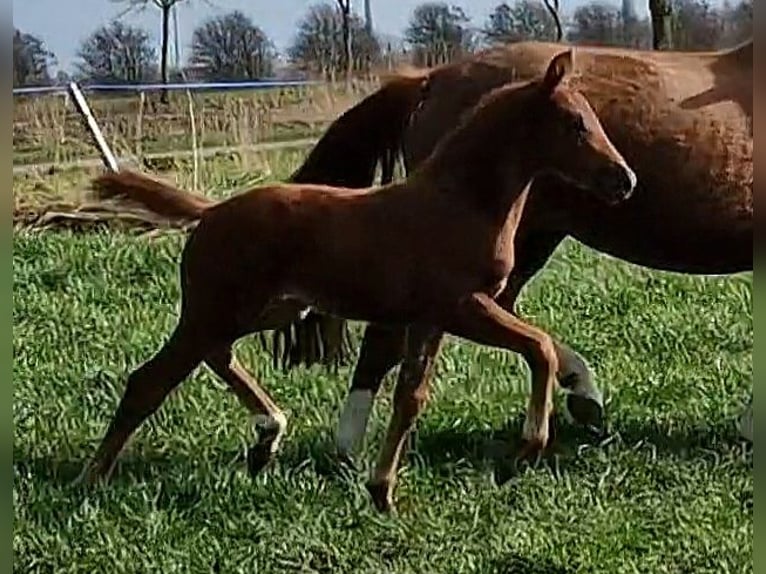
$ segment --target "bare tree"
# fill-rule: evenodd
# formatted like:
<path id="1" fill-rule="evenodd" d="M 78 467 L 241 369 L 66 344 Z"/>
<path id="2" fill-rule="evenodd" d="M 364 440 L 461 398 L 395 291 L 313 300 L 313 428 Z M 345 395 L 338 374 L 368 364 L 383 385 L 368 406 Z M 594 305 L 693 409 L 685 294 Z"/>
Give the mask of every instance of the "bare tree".
<path id="1" fill-rule="evenodd" d="M 578 7 L 574 12 L 568 36 L 571 42 L 597 45 L 628 46 L 643 48 L 648 48 L 651 44 L 651 26 L 649 20 L 641 20 L 631 14 L 625 19 L 626 9 L 601 0 L 597 0 Z"/>
<path id="2" fill-rule="evenodd" d="M 98 29 L 82 42 L 78 55 L 80 60 L 77 64 L 78 73 L 92 81 L 106 83 L 126 83 L 131 84 L 144 82 L 153 78 L 156 72 L 156 54 L 145 31 L 116 20 L 108 25 Z"/>
<path id="3" fill-rule="evenodd" d="M 555 40 L 557 36 L 556 23 L 551 19 L 546 7 L 537 0 L 517 0 L 511 5 L 504 2 L 496 6 L 490 15 L 483 34 L 492 42 L 514 42 L 524 40 Z"/>
<path id="4" fill-rule="evenodd" d="M 475 38 L 468 26 L 470 20 L 462 9 L 457 6 L 451 6 L 443 2 L 427 2 L 417 6 L 414 10 L 405 33 L 406 40 L 412 46 L 416 62 L 420 65 L 431 66 L 449 61 L 462 54 L 472 50 Z"/>
<path id="5" fill-rule="evenodd" d="M 44 42 L 39 38 L 31 34 L 22 32 L 14 28 L 13 45 L 13 87 L 47 85 L 51 82 L 49 67 L 53 62 L 53 54 L 45 46 Z"/>
<path id="6" fill-rule="evenodd" d="M 371 4 L 371 0 L 364 0 L 364 14 L 365 28 L 368 34 L 372 35 L 374 30 L 373 24 Z"/>
<path id="7" fill-rule="evenodd" d="M 227 14 L 211 18 L 194 30 L 192 41 L 192 63 L 202 68 L 208 79 L 227 80 L 251 80 L 272 74 L 275 55 L 275 48 L 265 33 L 240 11 L 234 11 Z"/>
<path id="8" fill-rule="evenodd" d="M 673 32 L 673 15 L 672 0 L 649 0 L 649 8 L 652 25 L 652 46 L 654 50 L 670 50 L 673 46 L 672 40 Z"/>
<path id="9" fill-rule="evenodd" d="M 736 45 L 753 37 L 753 4 L 752 0 L 743 0 L 735 5 L 725 5 L 723 17 L 725 28 L 721 43 L 723 47 Z"/>
<path id="10" fill-rule="evenodd" d="M 620 10 L 613 5 L 600 1 L 595 1 L 578 7 L 574 12 L 571 27 L 569 34 L 569 39 L 574 42 L 596 45 L 622 45 L 622 22 Z"/>
<path id="11" fill-rule="evenodd" d="M 684 50 L 712 50 L 720 46 L 725 30 L 724 15 L 706 0 L 675 0 L 673 45 L 675 49 Z"/>
<path id="12" fill-rule="evenodd" d="M 348 73 L 347 50 L 344 45 L 343 24 L 342 14 L 334 5 L 326 3 L 312 5 L 299 23 L 297 33 L 292 45 L 287 51 L 292 61 L 331 80 L 339 72 Z M 352 12 L 349 18 L 349 36 L 352 42 L 351 53 L 353 57 L 351 64 L 352 71 L 367 70 L 371 64 L 378 61 L 380 57 L 380 47 L 376 38 L 368 33 L 362 20 Z"/>
<path id="13" fill-rule="evenodd" d="M 347 82 L 350 81 L 353 65 L 353 55 L 351 21 L 351 0 L 336 0 L 340 10 L 342 22 L 342 29 L 343 55 Z"/>
<path id="14" fill-rule="evenodd" d="M 153 5 L 161 11 L 162 32 L 161 37 L 160 64 L 160 70 L 161 80 L 163 84 L 169 83 L 168 57 L 169 47 L 170 21 L 171 11 L 175 5 L 186 0 L 111 0 L 112 2 L 128 4 L 128 9 L 143 9 L 149 5 Z M 161 100 L 164 104 L 168 102 L 168 96 L 167 91 L 163 89 L 161 93 Z"/>

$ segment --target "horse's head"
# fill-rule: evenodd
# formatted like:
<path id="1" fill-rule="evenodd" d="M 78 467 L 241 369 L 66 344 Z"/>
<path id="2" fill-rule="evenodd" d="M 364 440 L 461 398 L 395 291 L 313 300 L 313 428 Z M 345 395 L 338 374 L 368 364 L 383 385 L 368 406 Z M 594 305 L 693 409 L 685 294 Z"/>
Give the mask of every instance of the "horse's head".
<path id="1" fill-rule="evenodd" d="M 573 55 L 571 50 L 559 54 L 552 59 L 542 80 L 533 84 L 535 90 L 533 110 L 526 118 L 536 144 L 528 148 L 528 158 L 534 172 L 552 172 L 573 184 L 595 194 L 611 204 L 629 198 L 638 182 L 635 174 L 607 136 L 595 112 L 585 97 L 563 81 L 571 72 L 573 65 Z"/>

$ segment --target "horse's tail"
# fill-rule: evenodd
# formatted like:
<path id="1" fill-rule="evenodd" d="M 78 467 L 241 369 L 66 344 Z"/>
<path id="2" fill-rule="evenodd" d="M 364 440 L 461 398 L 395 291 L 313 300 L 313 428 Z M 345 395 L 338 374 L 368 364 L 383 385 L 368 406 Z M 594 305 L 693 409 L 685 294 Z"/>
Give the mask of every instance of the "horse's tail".
<path id="1" fill-rule="evenodd" d="M 189 192 L 181 190 L 169 184 L 164 183 L 137 172 L 127 171 L 109 172 L 99 176 L 92 181 L 91 186 L 99 199 L 119 198 L 138 204 L 155 214 L 173 220 L 196 220 L 200 218 L 205 210 L 216 203 L 211 199 Z"/>
<path id="2" fill-rule="evenodd" d="M 396 160 L 401 152 L 404 135 L 411 115 L 427 95 L 428 81 L 431 70 L 408 68 L 383 76 L 381 87 L 348 110 L 332 123 L 290 180 L 297 183 L 314 183 L 359 188 L 369 187 L 373 184 L 377 165 L 381 163 L 381 184 L 393 182 Z M 347 324 L 343 319 L 313 311 L 303 318 L 273 333 L 272 357 L 276 367 L 280 363 L 285 370 L 301 364 L 308 366 L 319 362 L 333 367 L 345 362 L 353 350 Z"/>

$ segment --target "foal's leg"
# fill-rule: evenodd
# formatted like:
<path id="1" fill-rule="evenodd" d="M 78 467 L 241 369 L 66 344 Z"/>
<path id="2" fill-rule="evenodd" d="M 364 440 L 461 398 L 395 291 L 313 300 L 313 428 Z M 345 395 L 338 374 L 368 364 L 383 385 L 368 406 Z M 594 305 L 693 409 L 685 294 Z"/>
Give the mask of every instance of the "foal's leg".
<path id="1" fill-rule="evenodd" d="M 473 341 L 480 344 L 504 348 L 521 354 L 529 365 L 532 376 L 532 390 L 522 434 L 525 443 L 519 456 L 539 453 L 548 443 L 549 421 L 553 406 L 552 400 L 558 368 L 558 360 L 556 351 L 552 338 L 542 331 L 526 323 L 504 309 L 494 300 L 486 294 L 480 293 L 472 296 L 461 304 L 454 321 L 450 325 L 448 331 L 453 334 Z"/>
<path id="2" fill-rule="evenodd" d="M 586 362 L 579 354 L 566 344 L 561 341 L 553 339 L 553 343 L 557 357 L 559 366 L 557 373 L 557 378 L 560 385 L 566 392 L 566 400 L 567 414 L 578 424 L 593 429 L 602 429 L 604 420 L 603 405 L 603 395 L 593 381 L 592 374 Z M 497 298 L 497 302 L 502 308 L 518 317 L 514 308 L 518 293 L 509 287 Z"/>
<path id="3" fill-rule="evenodd" d="M 561 341 L 554 340 L 559 366 L 557 377 L 559 384 L 567 391 L 566 404 L 568 413 L 574 421 L 589 428 L 599 429 L 603 428 L 603 396 L 593 381 L 591 372 L 585 361 L 577 352 Z M 557 232 L 529 232 L 518 238 L 515 250 L 516 258 L 515 265 L 505 289 L 496 300 L 506 310 L 516 315 L 515 308 L 516 302 L 522 289 L 544 266 L 565 236 Z"/>
<path id="4" fill-rule="evenodd" d="M 381 449 L 377 463 L 367 487 L 378 510 L 388 511 L 393 508 L 392 496 L 398 464 L 409 432 L 426 403 L 429 395 L 429 377 L 444 334 L 434 327 L 417 326 L 413 325 L 407 329 L 405 358 L 400 371 L 394 394 L 393 411 L 385 439 Z"/>
<path id="5" fill-rule="evenodd" d="M 158 409 L 165 399 L 201 362 L 205 354 L 204 342 L 182 321 L 165 344 L 156 355 L 129 375 L 125 391 L 106 433 L 93 459 L 86 465 L 78 481 L 92 482 L 109 477 L 119 454 L 128 440 L 139 426 Z"/>
<path id="6" fill-rule="evenodd" d="M 336 447 L 340 458 L 349 461 L 357 454 L 364 438 L 373 402 L 386 374 L 399 364 L 404 354 L 405 329 L 398 327 L 387 327 L 371 324 L 366 327 L 360 351 L 359 358 L 352 376 L 351 387 L 340 416 L 336 436 Z"/>
<path id="7" fill-rule="evenodd" d="M 243 405 L 252 413 L 253 426 L 257 434 L 258 442 L 249 449 L 248 456 L 248 465 L 250 473 L 255 475 L 275 456 L 286 430 L 287 422 L 284 414 L 268 394 L 242 366 L 233 355 L 232 347 L 228 345 L 207 356 L 205 360 L 214 373 L 227 382 Z"/>

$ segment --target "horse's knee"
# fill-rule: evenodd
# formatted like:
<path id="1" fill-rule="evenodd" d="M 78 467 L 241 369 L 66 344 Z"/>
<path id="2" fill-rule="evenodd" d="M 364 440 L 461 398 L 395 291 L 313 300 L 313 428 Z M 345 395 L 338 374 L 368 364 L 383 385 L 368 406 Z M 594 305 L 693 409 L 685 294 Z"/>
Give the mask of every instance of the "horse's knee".
<path id="1" fill-rule="evenodd" d="M 430 396 L 430 388 L 426 381 L 421 379 L 417 380 L 410 380 L 400 381 L 394 392 L 395 410 L 406 419 L 412 419 L 416 418 L 426 405 Z M 405 369 L 406 365 L 401 368 Z"/>

